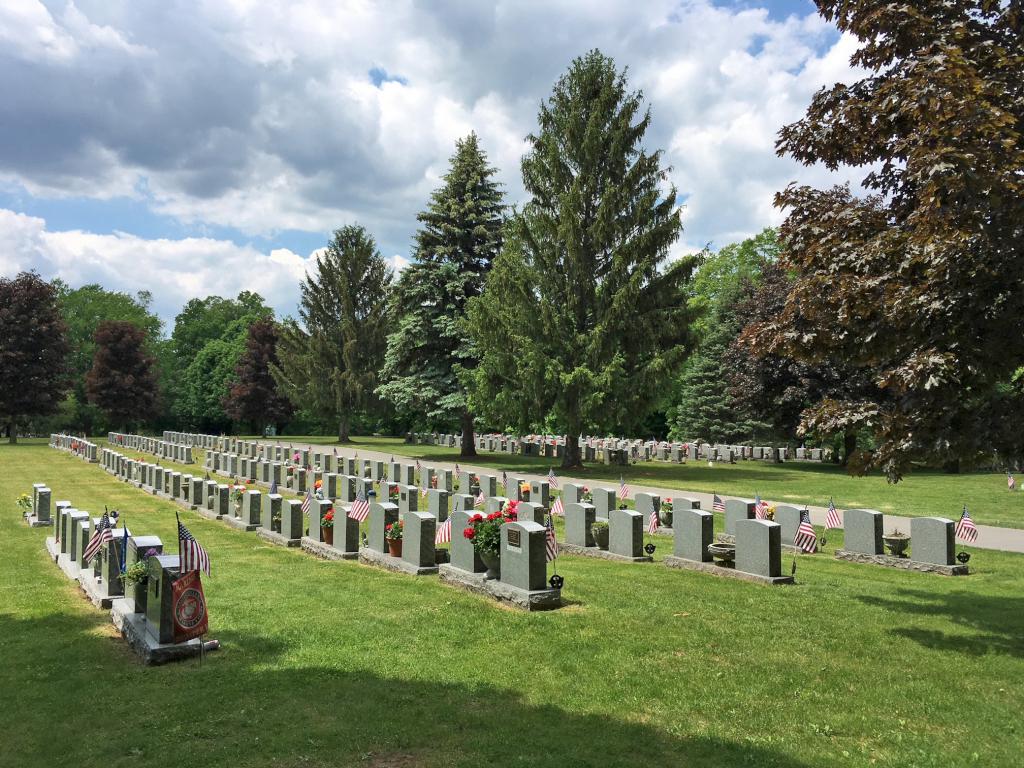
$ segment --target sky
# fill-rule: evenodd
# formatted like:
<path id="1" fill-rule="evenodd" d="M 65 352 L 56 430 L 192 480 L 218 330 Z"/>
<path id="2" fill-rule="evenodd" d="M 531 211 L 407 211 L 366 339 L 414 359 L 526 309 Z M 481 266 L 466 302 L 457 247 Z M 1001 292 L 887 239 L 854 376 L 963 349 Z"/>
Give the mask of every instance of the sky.
<path id="1" fill-rule="evenodd" d="M 408 264 L 417 214 L 440 183 L 457 139 L 476 131 L 511 204 L 525 201 L 518 165 L 541 103 L 573 58 L 597 47 L 628 69 L 630 86 L 642 91 L 653 116 L 646 148 L 661 149 L 683 206 L 684 233 L 672 257 L 737 241 L 783 220 L 772 196 L 792 180 L 819 185 L 845 181 L 848 176 L 801 166 L 773 152 L 778 128 L 801 117 L 814 91 L 857 76 L 848 63 L 855 44 L 820 18 L 809 0 L 317 0 L 280 3 L 263 0 L 90 0 L 64 1 L 6 0 L 0 6 L 0 256 L 0 276 L 30 269 L 76 286 L 94 282 L 122 292 L 151 291 L 154 310 L 169 324 L 188 298 L 259 291 L 280 316 L 295 315 L 301 279 L 334 229 L 354 222 L 365 226 L 397 270 Z"/>

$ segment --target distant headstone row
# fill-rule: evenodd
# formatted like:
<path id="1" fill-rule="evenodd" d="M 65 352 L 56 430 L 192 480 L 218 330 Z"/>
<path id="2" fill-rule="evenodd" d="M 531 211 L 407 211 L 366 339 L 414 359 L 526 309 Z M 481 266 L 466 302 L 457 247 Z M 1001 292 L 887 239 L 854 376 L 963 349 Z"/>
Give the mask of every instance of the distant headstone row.
<path id="1" fill-rule="evenodd" d="M 98 462 L 98 457 L 99 447 L 95 444 L 83 438 L 65 434 L 59 434 L 55 433 L 50 435 L 49 443 L 51 447 L 61 449 L 78 456 L 84 460 L 93 463 Z"/>
<path id="2" fill-rule="evenodd" d="M 713 444 L 701 441 L 658 441 L 621 438 L 582 437 L 579 444 L 582 460 L 586 462 L 602 462 L 608 465 L 623 465 L 638 461 L 661 461 L 677 463 L 700 460 L 731 462 L 749 460 L 776 462 L 795 461 L 822 462 L 826 457 L 826 452 L 820 448 L 790 447 Z M 474 442 L 477 451 L 560 459 L 564 455 L 566 440 L 564 436 L 542 435 L 520 436 L 496 433 L 475 435 Z M 408 443 L 456 447 L 461 439 L 460 435 L 444 433 L 407 433 L 405 438 Z"/>
<path id="3" fill-rule="evenodd" d="M 190 464 L 194 463 L 192 446 L 181 443 L 138 435 L 109 432 L 107 438 L 110 444 L 133 450 L 151 454 L 159 458 L 184 464 Z"/>

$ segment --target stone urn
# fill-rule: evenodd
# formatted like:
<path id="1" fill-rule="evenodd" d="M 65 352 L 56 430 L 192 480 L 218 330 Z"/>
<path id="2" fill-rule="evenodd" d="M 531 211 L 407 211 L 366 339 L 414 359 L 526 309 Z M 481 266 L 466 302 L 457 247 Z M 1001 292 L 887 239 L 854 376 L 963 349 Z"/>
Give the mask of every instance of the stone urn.
<path id="1" fill-rule="evenodd" d="M 403 539 L 392 539 L 388 538 L 387 543 L 388 551 L 390 556 L 398 558 L 402 557 Z"/>
<path id="2" fill-rule="evenodd" d="M 907 557 L 906 551 L 910 544 L 911 539 L 909 535 L 894 531 L 893 533 L 883 536 L 883 542 L 893 557 L 903 558 Z"/>
<path id="3" fill-rule="evenodd" d="M 329 527 L 325 527 L 321 526 L 321 540 L 326 544 L 333 547 L 333 526 Z"/>
<path id="4" fill-rule="evenodd" d="M 661 509 L 658 513 L 660 526 L 671 527 L 673 520 L 673 511 Z"/>
<path id="5" fill-rule="evenodd" d="M 735 559 L 735 545 L 726 543 L 718 542 L 708 546 L 708 551 L 712 556 L 718 565 L 725 567 L 733 567 Z"/>
<path id="6" fill-rule="evenodd" d="M 592 529 L 593 538 L 597 547 L 602 550 L 608 550 L 609 546 L 609 526 L 603 526 L 599 527 L 595 526 Z"/>
<path id="7" fill-rule="evenodd" d="M 480 556 L 482 561 L 486 567 L 485 580 L 495 580 L 500 578 L 500 554 L 496 552 L 492 552 L 480 550 Z"/>

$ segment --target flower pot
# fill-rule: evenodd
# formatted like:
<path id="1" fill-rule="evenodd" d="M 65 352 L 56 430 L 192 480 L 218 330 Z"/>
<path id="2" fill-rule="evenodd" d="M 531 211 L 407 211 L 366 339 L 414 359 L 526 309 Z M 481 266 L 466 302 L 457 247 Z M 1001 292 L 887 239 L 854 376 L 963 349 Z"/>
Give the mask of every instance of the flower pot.
<path id="1" fill-rule="evenodd" d="M 609 528 L 606 527 L 598 529 L 592 531 L 596 546 L 603 550 L 607 550 L 609 546 Z"/>
<path id="2" fill-rule="evenodd" d="M 660 510 L 658 514 L 659 518 L 660 525 L 667 527 L 672 527 L 673 517 L 673 512 L 671 511 Z"/>
<path id="3" fill-rule="evenodd" d="M 910 544 L 910 536 L 903 534 L 883 536 L 883 540 L 891 555 L 895 557 L 908 557 L 905 553 Z"/>
<path id="4" fill-rule="evenodd" d="M 387 539 L 387 545 L 389 554 L 393 557 L 401 557 L 402 553 L 403 539 Z"/>
<path id="5" fill-rule="evenodd" d="M 325 527 L 321 526 L 321 539 L 325 544 L 333 546 L 333 527 Z"/>
<path id="6" fill-rule="evenodd" d="M 485 579 L 490 580 L 495 580 L 500 578 L 500 554 L 487 551 L 480 551 L 480 557 L 487 569 L 485 575 Z"/>

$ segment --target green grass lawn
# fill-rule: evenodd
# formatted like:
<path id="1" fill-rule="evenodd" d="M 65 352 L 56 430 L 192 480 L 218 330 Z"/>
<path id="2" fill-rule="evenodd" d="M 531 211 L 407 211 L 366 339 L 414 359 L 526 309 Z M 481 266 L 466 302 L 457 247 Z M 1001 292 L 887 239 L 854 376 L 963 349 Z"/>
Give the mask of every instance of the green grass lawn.
<path id="1" fill-rule="evenodd" d="M 106 613 L 95 609 L 49 560 L 43 546 L 44 530 L 25 527 L 13 500 L 35 482 L 48 482 L 57 498 L 93 512 L 112 505 L 123 511 L 129 527 L 173 542 L 176 505 L 143 493 L 66 454 L 38 445 L 0 446 L 0 588 L 0 692 L 0 766 L 120 766 L 196 764 L 207 766 L 705 766 L 1006 766 L 1019 764 L 1024 690 L 1024 564 L 1021 556 L 975 550 L 971 577 L 955 579 L 839 562 L 826 555 L 801 558 L 796 587 L 770 588 L 652 565 L 633 566 L 583 558 L 559 558 L 569 607 L 547 614 L 526 615 L 425 579 L 387 573 L 350 562 L 322 562 L 184 511 L 183 519 L 212 555 L 214 574 L 206 583 L 213 635 L 224 645 L 204 661 L 145 669 L 117 637 Z M 672 543 L 664 538 L 655 557 L 661 560 Z"/>
<path id="2" fill-rule="evenodd" d="M 757 493 L 773 501 L 826 506 L 831 495 L 839 508 L 871 508 L 890 514 L 913 516 L 941 516 L 956 520 L 966 503 L 976 523 L 1024 529 L 1024 492 L 1011 493 L 1007 488 L 1005 475 L 1001 473 L 967 473 L 953 475 L 935 471 L 917 471 L 896 485 L 888 484 L 883 476 L 851 477 L 843 469 L 830 464 L 790 463 L 775 465 L 749 461 L 732 465 L 716 463 L 710 468 L 706 461 L 675 465 L 662 462 L 642 462 L 625 468 L 591 465 L 573 475 L 616 486 L 621 475 L 631 484 L 749 497 Z M 356 450 L 360 447 L 423 460 L 459 461 L 458 449 L 435 446 L 405 444 L 400 438 L 360 437 L 340 449 Z M 482 452 L 471 463 L 492 468 L 496 471 L 546 472 L 554 463 L 547 459 Z M 333 437 L 288 437 L 279 440 L 337 445 Z"/>

